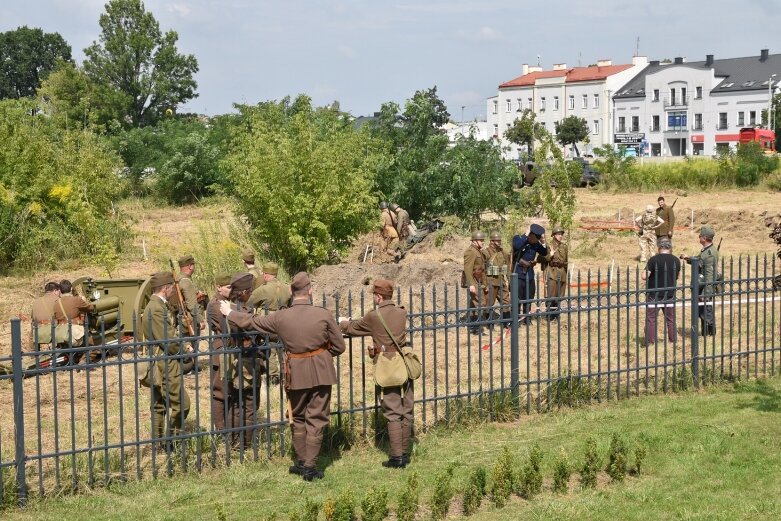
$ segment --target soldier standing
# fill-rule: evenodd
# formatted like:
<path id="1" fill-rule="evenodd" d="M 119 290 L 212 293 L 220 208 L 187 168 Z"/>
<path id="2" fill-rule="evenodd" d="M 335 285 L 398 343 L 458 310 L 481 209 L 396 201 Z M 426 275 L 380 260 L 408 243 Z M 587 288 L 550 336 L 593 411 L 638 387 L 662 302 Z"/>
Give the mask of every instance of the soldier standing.
<path id="1" fill-rule="evenodd" d="M 508 279 L 508 275 L 510 262 L 509 253 L 503 250 L 501 233 L 495 230 L 490 233 L 489 238 L 490 242 L 486 254 L 486 270 L 488 295 L 487 296 L 487 307 L 492 307 L 497 301 L 501 305 L 501 314 L 503 319 L 509 318 L 510 314 L 510 291 Z"/>
<path id="2" fill-rule="evenodd" d="M 665 199 L 661 194 L 658 198 L 658 206 L 656 210 L 656 215 L 664 221 L 656 230 L 656 235 L 657 241 L 662 238 L 665 237 L 672 240 L 675 221 L 675 217 L 673 208 L 666 205 Z"/>
<path id="3" fill-rule="evenodd" d="M 646 262 L 649 257 L 657 252 L 656 237 L 656 230 L 665 223 L 654 211 L 653 205 L 647 205 L 645 212 L 635 218 L 635 225 L 639 234 L 640 262 Z"/>
<path id="4" fill-rule="evenodd" d="M 215 295 L 206 306 L 206 314 L 212 340 L 210 360 L 211 364 L 210 377 L 212 399 L 211 404 L 211 417 L 214 430 L 224 431 L 226 427 L 226 419 L 233 415 L 228 415 L 229 406 L 225 406 L 229 398 L 230 392 L 224 378 L 224 368 L 227 364 L 227 356 L 216 352 L 223 349 L 227 345 L 231 345 L 226 319 L 219 309 L 220 303 L 224 301 L 229 302 L 231 273 L 220 273 L 215 278 Z"/>
<path id="5" fill-rule="evenodd" d="M 716 287 L 715 283 L 718 276 L 718 266 L 719 250 L 712 245 L 715 233 L 711 227 L 705 226 L 700 229 L 698 238 L 702 248 L 697 258 L 682 254 L 680 258 L 691 264 L 695 259 L 699 261 L 700 276 L 699 283 L 701 288 L 700 293 L 698 311 L 702 336 L 716 335 L 715 313 L 713 305 L 716 292 Z"/>
<path id="6" fill-rule="evenodd" d="M 549 253 L 545 258 L 544 269 L 543 267 L 546 283 L 546 295 L 549 300 L 547 305 L 548 317 L 551 321 L 558 319 L 559 315 L 560 302 L 566 294 L 568 279 L 568 246 L 563 240 L 565 232 L 561 226 L 556 226 L 552 232 L 553 240 L 549 248 Z"/>
<path id="7" fill-rule="evenodd" d="M 384 240 L 384 252 L 395 260 L 399 244 L 399 236 L 396 227 L 396 222 L 395 215 L 390 210 L 387 202 L 384 201 L 379 204 L 381 210 L 382 222 L 381 232 Z"/>
<path id="8" fill-rule="evenodd" d="M 481 327 L 475 324 L 480 318 L 477 309 L 482 306 L 486 299 L 488 289 L 485 278 L 485 274 L 486 254 L 483 250 L 483 246 L 485 235 L 482 231 L 476 230 L 471 234 L 471 243 L 464 253 L 464 266 L 462 276 L 462 287 L 468 288 L 469 294 L 469 311 L 468 320 L 473 324 L 469 329 L 470 333 L 476 335 L 480 333 Z"/>
<path id="9" fill-rule="evenodd" d="M 150 402 L 153 410 L 152 419 L 152 430 L 156 440 L 163 442 L 165 449 L 170 450 L 172 443 L 171 437 L 178 435 L 189 412 L 190 404 L 189 397 L 183 386 L 182 375 L 182 361 L 180 357 L 184 352 L 183 344 L 175 339 L 176 329 L 173 319 L 173 315 L 169 312 L 167 303 L 174 293 L 174 281 L 173 274 L 169 272 L 160 272 L 152 275 L 150 282 L 153 293 L 142 314 L 140 322 L 143 339 L 149 343 L 151 361 L 149 371 L 159 371 L 161 378 L 155 383 L 156 378 L 149 375 L 151 395 Z"/>
<path id="10" fill-rule="evenodd" d="M 229 323 L 245 329 L 254 329 L 265 333 L 278 335 L 284 345 L 286 357 L 285 386 L 288 396 L 294 450 L 296 454 L 296 464 L 289 468 L 291 473 L 300 474 L 305 481 L 322 478 L 324 473 L 315 467 L 322 442 L 323 432 L 330 420 L 330 401 L 332 386 L 338 382 L 332 358 L 346 351 L 341 332 L 329 310 L 311 305 L 311 282 L 306 272 L 300 272 L 294 276 L 291 284 L 292 306 L 267 316 L 237 312 L 224 302 L 220 305 L 221 312 L 228 317 Z"/>
<path id="11" fill-rule="evenodd" d="M 196 332 L 198 331 L 198 325 L 201 321 L 200 317 L 203 310 L 198 308 L 204 304 L 205 294 L 197 290 L 192 280 L 192 276 L 195 270 L 195 261 L 193 255 L 187 255 L 180 258 L 178 262 L 180 269 L 180 274 L 179 283 L 184 301 L 184 307 L 193 317 L 193 322 Z"/>
<path id="12" fill-rule="evenodd" d="M 408 212 L 395 203 L 392 203 L 389 207 L 391 211 L 395 213 L 396 229 L 400 242 L 402 250 L 406 249 L 409 241 L 410 233 L 410 217 Z"/>
<path id="13" fill-rule="evenodd" d="M 390 359 L 404 355 L 399 352 L 407 345 L 406 332 L 407 314 L 403 307 L 396 307 L 393 302 L 394 285 L 392 281 L 380 279 L 375 281 L 372 290 L 376 309 L 368 312 L 360 320 L 341 319 L 339 324 L 342 332 L 349 336 L 372 336 L 373 345 L 368 348 L 370 357 L 384 356 Z M 381 464 L 390 468 L 404 468 L 410 463 L 410 444 L 412 436 L 414 398 L 413 381 L 409 379 L 403 385 L 394 387 L 383 387 L 381 403 L 383 414 L 388 421 L 388 432 L 390 448 L 389 459 Z"/>
<path id="14" fill-rule="evenodd" d="M 245 250 L 242 255 L 242 259 L 245 265 L 245 270 L 253 275 L 254 282 L 253 283 L 253 291 L 259 287 L 263 282 L 263 274 L 261 270 L 255 265 L 255 255 L 253 251 L 249 250 Z"/>
<path id="15" fill-rule="evenodd" d="M 262 267 L 262 284 L 252 292 L 247 302 L 248 307 L 254 308 L 256 312 L 263 314 L 270 314 L 289 306 L 290 294 L 289 286 L 278 280 L 277 276 L 279 268 L 278 264 L 273 262 L 265 262 Z M 272 383 L 278 384 L 280 380 L 280 371 L 279 356 L 277 350 L 273 348 L 268 352 L 267 363 L 268 377 Z M 276 338 L 272 336 L 271 341 L 276 342 Z"/>
<path id="16" fill-rule="evenodd" d="M 543 257 L 549 255 L 544 236 L 545 231 L 543 227 L 537 224 L 531 224 L 528 234 L 513 236 L 513 263 L 518 276 L 518 297 L 521 302 L 523 316 L 518 323 L 529 325 L 530 321 L 531 302 L 534 298 L 536 293 L 536 285 L 534 273 L 534 267 L 537 263 L 536 259 L 538 254 Z"/>

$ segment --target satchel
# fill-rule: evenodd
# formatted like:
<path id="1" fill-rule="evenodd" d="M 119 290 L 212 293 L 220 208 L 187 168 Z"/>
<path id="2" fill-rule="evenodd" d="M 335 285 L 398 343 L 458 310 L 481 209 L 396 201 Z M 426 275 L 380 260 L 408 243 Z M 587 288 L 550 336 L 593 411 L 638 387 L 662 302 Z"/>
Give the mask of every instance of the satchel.
<path id="1" fill-rule="evenodd" d="M 408 377 L 407 369 L 403 356 L 389 356 L 385 353 L 380 353 L 373 359 L 374 369 L 374 376 L 376 384 L 384 388 L 389 387 L 397 387 L 401 386 L 407 381 Z"/>
<path id="2" fill-rule="evenodd" d="M 378 309 L 377 314 L 386 332 L 393 341 L 400 356 L 392 358 L 400 358 L 406 369 L 406 374 L 409 379 L 415 380 L 421 377 L 422 371 L 422 365 L 418 355 L 409 347 L 401 348 Z M 381 358 L 379 356 L 375 358 Z"/>

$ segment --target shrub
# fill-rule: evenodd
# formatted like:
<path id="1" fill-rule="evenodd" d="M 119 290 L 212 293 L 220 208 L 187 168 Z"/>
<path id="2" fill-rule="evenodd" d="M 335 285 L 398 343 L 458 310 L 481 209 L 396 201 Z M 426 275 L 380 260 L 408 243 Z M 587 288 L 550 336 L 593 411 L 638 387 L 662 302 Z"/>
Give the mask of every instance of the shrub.
<path id="1" fill-rule="evenodd" d="M 408 478 L 406 487 L 401 493 L 398 499 L 398 506 L 396 512 L 397 521 L 414 521 L 418 510 L 419 502 L 418 475 L 414 471 Z"/>
<path id="2" fill-rule="evenodd" d="M 389 515 L 388 500 L 388 492 L 384 489 L 374 486 L 372 486 L 367 492 L 361 503 L 362 521 L 382 521 Z"/>
<path id="3" fill-rule="evenodd" d="M 536 495 L 540 493 L 542 488 L 542 476 L 541 465 L 543 454 L 539 446 L 535 443 L 529 453 L 527 462 L 522 470 L 520 477 L 519 489 L 518 491 L 520 496 L 526 499 L 531 499 Z"/>
<path id="4" fill-rule="evenodd" d="M 335 497 L 329 497 L 323 505 L 324 514 L 326 521 L 355 521 L 356 517 L 355 512 L 355 499 L 352 490 L 348 488 Z"/>
<path id="5" fill-rule="evenodd" d="M 554 464 L 553 491 L 557 493 L 566 494 L 568 489 L 569 480 L 572 472 L 572 468 L 567 455 L 566 451 L 562 448 L 557 459 Z"/>
<path id="6" fill-rule="evenodd" d="M 639 444 L 635 449 L 635 460 L 634 471 L 635 475 L 640 475 L 642 466 L 647 455 L 647 449 L 645 445 Z"/>
<path id="7" fill-rule="evenodd" d="M 481 496 L 485 496 L 487 489 L 486 490 L 487 482 L 487 475 L 485 467 L 480 466 L 475 469 L 472 474 L 470 480 L 476 484 Z"/>
<path id="8" fill-rule="evenodd" d="M 600 466 L 600 460 L 597 449 L 596 441 L 591 436 L 585 441 L 584 461 L 580 471 L 580 480 L 581 486 L 583 489 L 596 487 L 597 481 L 597 476 Z"/>
<path id="9" fill-rule="evenodd" d="M 627 468 L 627 448 L 624 440 L 619 434 L 615 433 L 612 436 L 608 455 L 609 459 L 606 470 L 613 482 L 619 482 L 624 480 Z"/>
<path id="10" fill-rule="evenodd" d="M 498 507 L 505 506 L 512 492 L 515 488 L 514 463 L 514 459 L 508 447 L 504 447 L 497 460 L 492 470 L 491 493 L 492 502 Z"/>
<path id="11" fill-rule="evenodd" d="M 469 516 L 475 513 L 479 507 L 481 503 L 483 495 L 480 492 L 478 484 L 471 480 L 470 480 L 464 489 L 462 503 L 462 511 L 464 516 Z"/>
<path id="12" fill-rule="evenodd" d="M 438 475 L 435 480 L 434 491 L 431 500 L 431 511 L 432 519 L 437 520 L 441 520 L 445 518 L 449 509 L 454 493 L 452 483 L 453 469 L 450 465 L 447 469 Z"/>

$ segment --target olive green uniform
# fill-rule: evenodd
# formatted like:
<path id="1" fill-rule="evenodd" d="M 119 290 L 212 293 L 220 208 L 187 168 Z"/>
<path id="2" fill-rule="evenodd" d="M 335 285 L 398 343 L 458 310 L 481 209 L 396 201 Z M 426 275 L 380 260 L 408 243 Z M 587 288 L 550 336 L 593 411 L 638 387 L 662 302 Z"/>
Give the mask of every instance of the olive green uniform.
<path id="1" fill-rule="evenodd" d="M 548 255 L 544 257 L 543 270 L 546 282 L 546 296 L 548 300 L 547 308 L 550 313 L 549 317 L 552 319 L 559 316 L 560 301 L 565 297 L 567 288 L 568 278 L 568 244 L 558 241 L 554 238 L 550 243 Z"/>
<path id="2" fill-rule="evenodd" d="M 716 325 L 713 303 L 716 293 L 716 288 L 715 283 L 717 278 L 718 270 L 719 251 L 712 243 L 702 249 L 699 255 L 700 261 L 700 300 L 698 310 L 700 321 L 702 335 L 715 335 Z"/>
<path id="3" fill-rule="evenodd" d="M 181 355 L 184 351 L 182 343 L 174 340 L 177 330 L 174 324 L 173 315 L 169 312 L 167 304 L 157 295 L 152 295 L 142 314 L 140 326 L 145 341 L 154 342 L 149 348 L 153 357 L 166 357 L 150 362 L 162 372 L 162 378 L 160 387 L 151 386 L 152 423 L 154 436 L 159 439 L 165 436 L 174 436 L 179 433 L 190 408 L 190 399 L 183 385 L 182 374 L 182 360 L 175 358 L 168 358 L 168 356 Z"/>
<path id="4" fill-rule="evenodd" d="M 468 289 L 471 285 L 476 289 L 475 293 L 469 292 L 469 309 L 475 309 L 484 305 L 487 300 L 488 292 L 488 287 L 485 275 L 486 255 L 485 250 L 477 248 L 473 243 L 464 251 L 464 267 L 463 271 L 464 287 Z M 470 320 L 473 322 L 478 320 L 478 312 L 473 310 L 470 314 Z M 472 331 L 475 332 L 477 328 L 473 326 Z"/>
<path id="5" fill-rule="evenodd" d="M 266 313 L 270 314 L 287 307 L 290 299 L 290 295 L 289 286 L 283 283 L 276 278 L 273 278 L 254 290 L 247 301 L 247 306 L 262 314 Z M 268 376 L 273 380 L 279 379 L 280 375 L 279 352 L 275 349 L 271 349 L 268 353 L 268 362 L 267 364 Z"/>
<path id="6" fill-rule="evenodd" d="M 665 208 L 657 207 L 656 212 L 657 217 L 665 221 L 655 230 L 657 239 L 664 237 L 672 238 L 675 224 L 675 217 L 673 208 L 669 206 L 665 205 Z"/>
<path id="7" fill-rule="evenodd" d="M 398 208 L 396 212 L 396 230 L 402 247 L 406 247 L 409 240 L 410 232 L 410 217 L 408 212 L 402 208 Z"/>
<path id="8" fill-rule="evenodd" d="M 247 271 L 248 273 L 252 274 L 253 278 L 253 284 L 252 289 L 255 290 L 264 284 L 263 273 L 259 268 L 253 265 L 250 269 L 248 266 Z"/>
<path id="9" fill-rule="evenodd" d="M 510 297 L 510 290 L 508 276 L 510 269 L 510 254 L 497 245 L 492 241 L 489 245 L 485 256 L 486 260 L 487 298 L 486 306 L 492 306 L 498 301 L 502 306 L 502 315 L 509 313 Z"/>

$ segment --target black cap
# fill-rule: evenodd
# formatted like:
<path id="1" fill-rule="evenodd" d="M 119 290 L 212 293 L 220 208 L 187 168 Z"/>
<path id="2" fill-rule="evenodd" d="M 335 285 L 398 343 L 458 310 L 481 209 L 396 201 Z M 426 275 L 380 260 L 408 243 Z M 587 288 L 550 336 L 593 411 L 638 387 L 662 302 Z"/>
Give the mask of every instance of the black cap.
<path id="1" fill-rule="evenodd" d="M 530 227 L 530 233 L 532 233 L 540 237 L 544 235 L 545 234 L 545 230 L 541 225 L 537 224 L 532 224 Z"/>

